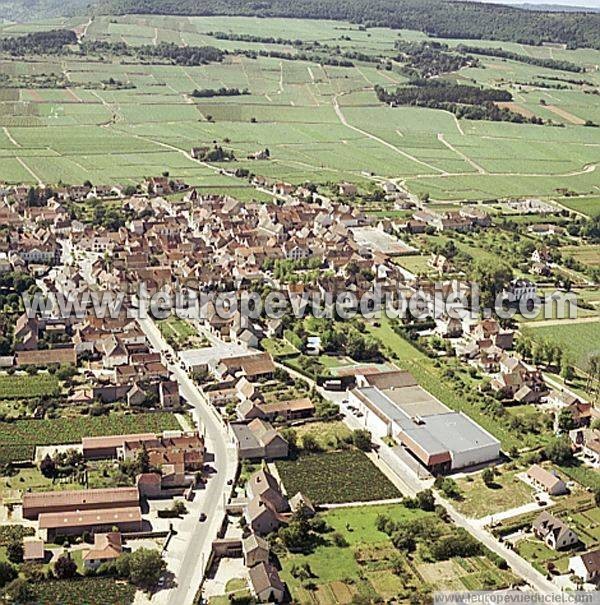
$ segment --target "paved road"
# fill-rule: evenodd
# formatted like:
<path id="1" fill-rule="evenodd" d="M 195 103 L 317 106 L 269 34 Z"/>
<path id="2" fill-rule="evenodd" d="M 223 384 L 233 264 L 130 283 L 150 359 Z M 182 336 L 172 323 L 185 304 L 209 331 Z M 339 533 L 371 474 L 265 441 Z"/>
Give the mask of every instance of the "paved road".
<path id="1" fill-rule="evenodd" d="M 212 541 L 217 535 L 225 510 L 225 498 L 231 489 L 226 482 L 235 477 L 237 466 L 236 448 L 229 441 L 225 426 L 212 407 L 208 404 L 195 384 L 183 370 L 173 363 L 168 368 L 176 377 L 180 386 L 180 392 L 193 408 L 193 415 L 198 426 L 204 432 L 208 452 L 214 455 L 214 461 L 210 463 L 217 471 L 208 481 L 205 490 L 196 493 L 196 501 L 187 507 L 191 510 L 178 529 L 178 534 L 172 541 L 165 555 L 169 570 L 176 575 L 177 586 L 172 589 L 159 592 L 152 598 L 152 603 L 165 603 L 169 605 L 191 605 L 201 580 L 202 574 L 210 552 Z M 137 319 L 149 342 L 158 350 L 171 350 L 163 338 L 153 321 L 149 319 Z M 199 522 L 199 514 L 202 510 L 207 513 L 208 519 L 203 523 Z"/>

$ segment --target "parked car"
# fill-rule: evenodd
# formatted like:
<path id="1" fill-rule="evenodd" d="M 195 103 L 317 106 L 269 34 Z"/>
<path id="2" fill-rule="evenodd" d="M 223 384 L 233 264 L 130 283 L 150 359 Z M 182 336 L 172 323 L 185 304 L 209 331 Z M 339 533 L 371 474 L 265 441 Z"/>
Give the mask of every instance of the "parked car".
<path id="1" fill-rule="evenodd" d="M 200 514 L 199 521 L 202 522 L 206 521 L 207 517 L 206 513 L 203 512 Z"/>

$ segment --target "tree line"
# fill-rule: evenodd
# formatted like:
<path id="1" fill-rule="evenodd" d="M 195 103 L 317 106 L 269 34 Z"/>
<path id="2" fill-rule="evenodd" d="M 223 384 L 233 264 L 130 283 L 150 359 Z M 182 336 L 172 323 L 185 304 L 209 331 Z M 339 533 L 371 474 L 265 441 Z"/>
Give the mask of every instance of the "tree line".
<path id="1" fill-rule="evenodd" d="M 502 58 L 546 68 L 579 73 L 585 71 L 583 67 L 568 61 L 545 58 L 533 57 L 505 50 L 501 48 L 484 48 L 476 46 L 464 45 L 459 45 L 456 49 L 460 52 Z"/>
<path id="2" fill-rule="evenodd" d="M 523 123 L 543 124 L 541 118 L 536 117 L 528 118 L 504 108 L 499 107 L 496 103 L 501 102 L 508 102 L 512 100 L 512 95 L 508 91 L 496 89 L 486 89 L 439 80 L 416 79 L 409 82 L 407 86 L 397 88 L 394 92 L 390 92 L 380 86 L 375 86 L 375 91 L 379 100 L 385 103 L 393 105 L 414 106 L 445 110 L 453 113 L 459 118 L 478 120 L 504 121 Z"/>
<path id="3" fill-rule="evenodd" d="M 23 36 L 6 38 L 0 40 L 0 51 L 9 53 L 18 56 L 28 54 L 57 54 L 63 51 L 65 46 L 72 44 L 77 44 L 77 37 L 74 31 L 65 29 L 57 29 L 46 31 L 29 33 Z"/>
<path id="4" fill-rule="evenodd" d="M 104 53 L 119 56 L 131 56 L 145 61 L 156 59 L 167 60 L 177 65 L 190 66 L 197 66 L 222 61 L 224 54 L 221 50 L 211 46 L 189 46 L 183 47 L 170 43 L 161 42 L 157 45 L 145 45 L 133 47 L 120 42 L 116 43 L 101 41 L 82 42 L 80 49 L 83 54 L 100 54 Z"/>
<path id="5" fill-rule="evenodd" d="M 429 77 L 456 71 L 464 67 L 470 66 L 474 67 L 478 65 L 478 60 L 471 56 L 456 52 L 452 52 L 447 45 L 436 42 L 414 42 L 396 41 L 395 48 L 401 52 L 397 59 L 399 62 L 405 62 L 407 67 L 417 72 L 423 77 Z"/>
<path id="6" fill-rule="evenodd" d="M 199 98 L 225 97 L 234 96 L 248 95 L 251 93 L 246 89 L 241 90 L 237 88 L 232 88 L 222 87 L 218 89 L 194 89 L 191 94 L 192 97 Z"/>
<path id="7" fill-rule="evenodd" d="M 106 14 L 125 14 L 132 13 L 178 15 L 234 15 L 320 19 L 348 21 L 369 27 L 374 26 L 419 30 L 432 36 L 461 39 L 489 39 L 537 45 L 547 42 L 566 44 L 569 48 L 585 47 L 600 48 L 600 13 L 533 11 L 508 6 L 470 2 L 439 0 L 348 0 L 344 2 L 337 0 L 304 0 L 300 2 L 290 2 L 286 0 L 270 0 L 259 2 L 252 0 L 144 0 L 100 0 L 95 11 Z"/>

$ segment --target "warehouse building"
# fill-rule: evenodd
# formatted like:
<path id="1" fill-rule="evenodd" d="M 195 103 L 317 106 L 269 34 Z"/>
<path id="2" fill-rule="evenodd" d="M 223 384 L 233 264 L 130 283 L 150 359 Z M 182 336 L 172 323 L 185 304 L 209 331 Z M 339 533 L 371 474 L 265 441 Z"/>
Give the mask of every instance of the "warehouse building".
<path id="1" fill-rule="evenodd" d="M 500 442 L 463 413 L 452 411 L 420 386 L 408 372 L 395 371 L 371 376 L 361 376 L 357 381 L 358 387 L 350 392 L 349 405 L 357 408 L 363 415 L 365 427 L 379 437 L 392 436 L 415 458 L 432 473 L 439 474 L 487 463 L 498 459 L 500 454 Z"/>

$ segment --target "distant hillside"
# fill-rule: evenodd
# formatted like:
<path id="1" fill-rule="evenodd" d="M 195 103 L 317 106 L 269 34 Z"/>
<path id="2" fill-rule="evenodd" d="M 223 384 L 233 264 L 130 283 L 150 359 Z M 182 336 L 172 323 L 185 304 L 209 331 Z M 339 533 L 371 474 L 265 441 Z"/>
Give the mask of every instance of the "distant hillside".
<path id="1" fill-rule="evenodd" d="M 521 3 L 519 4 L 514 4 L 513 6 L 524 9 L 536 11 L 563 12 L 593 12 L 600 13 L 600 8 L 580 6 L 574 6 L 555 4 L 557 5 L 549 4 L 543 4 Z"/>
<path id="2" fill-rule="evenodd" d="M 23 22 L 65 16 L 69 16 L 80 13 L 90 4 L 90 0 L 0 0 L 0 20 Z"/>
<path id="3" fill-rule="evenodd" d="M 104 14 L 145 13 L 175 15 L 237 15 L 345 20 L 367 25 L 414 29 L 441 37 L 513 41 L 522 43 L 539 44 L 545 41 L 563 43 L 571 47 L 591 47 L 600 49 L 600 13 L 554 12 L 531 11 L 502 5 L 440 0 L 302 0 L 294 2 L 287 0 L 100 0 L 96 10 Z"/>

